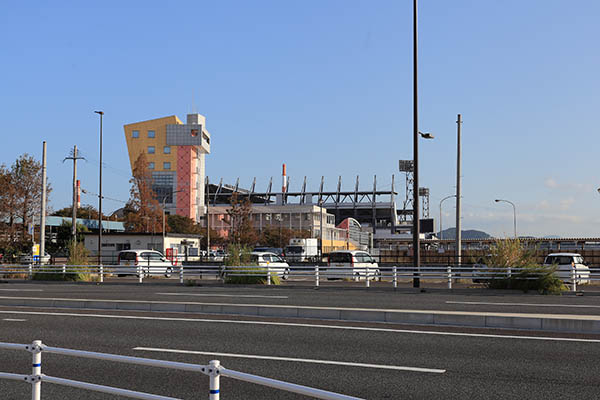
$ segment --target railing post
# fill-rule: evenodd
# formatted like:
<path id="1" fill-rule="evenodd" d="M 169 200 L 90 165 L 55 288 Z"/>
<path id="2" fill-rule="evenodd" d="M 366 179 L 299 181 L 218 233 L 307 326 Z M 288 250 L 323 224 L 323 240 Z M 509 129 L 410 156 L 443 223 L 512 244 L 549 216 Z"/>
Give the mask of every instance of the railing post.
<path id="1" fill-rule="evenodd" d="M 101 263 L 99 266 L 99 282 L 102 283 L 103 283 L 104 279 L 104 275 L 103 266 Z"/>
<path id="2" fill-rule="evenodd" d="M 270 267 L 268 264 L 266 268 L 267 270 L 267 285 L 271 285 L 271 272 Z"/>
<path id="3" fill-rule="evenodd" d="M 32 344 L 31 353 L 32 351 L 32 400 L 41 400 L 41 380 L 36 377 L 41 376 L 41 362 L 42 342 L 39 340 L 34 340 Z"/>
<path id="4" fill-rule="evenodd" d="M 574 292 L 578 291 L 577 290 L 577 286 L 576 279 L 577 281 L 576 271 L 576 267 L 574 263 L 572 261 L 571 267 L 572 265 L 571 272 L 572 290 Z"/>
<path id="5" fill-rule="evenodd" d="M 365 277 L 366 283 L 365 285 L 368 289 L 370 286 L 369 273 L 369 269 L 368 264 L 365 269 Z"/>
<path id="6" fill-rule="evenodd" d="M 62 273 L 65 274 L 66 274 L 66 264 L 62 264 Z"/>
<path id="7" fill-rule="evenodd" d="M 184 284 L 184 276 L 183 265 L 180 265 L 179 274 L 179 278 L 180 284 Z"/>
<path id="8" fill-rule="evenodd" d="M 319 265 L 315 265 L 315 269 L 314 267 L 315 273 L 315 287 L 319 287 L 320 283 L 319 269 Z"/>
<path id="9" fill-rule="evenodd" d="M 393 286 L 396 290 L 398 281 L 397 278 L 397 266 L 394 265 L 393 268 Z"/>
<path id="10" fill-rule="evenodd" d="M 29 263 L 28 270 L 29 279 L 32 279 L 33 271 L 32 263 Z"/>
<path id="11" fill-rule="evenodd" d="M 452 272 L 451 265 L 448 265 L 447 267 L 448 285 L 448 289 L 452 289 Z"/>
<path id="12" fill-rule="evenodd" d="M 220 396 L 220 370 L 219 372 L 220 362 L 217 360 L 211 360 L 209 363 L 209 371 L 210 385 L 209 400 L 219 400 Z"/>
<path id="13" fill-rule="evenodd" d="M 143 282 L 143 270 L 141 266 L 139 264 L 138 267 L 138 282 L 141 283 Z"/>

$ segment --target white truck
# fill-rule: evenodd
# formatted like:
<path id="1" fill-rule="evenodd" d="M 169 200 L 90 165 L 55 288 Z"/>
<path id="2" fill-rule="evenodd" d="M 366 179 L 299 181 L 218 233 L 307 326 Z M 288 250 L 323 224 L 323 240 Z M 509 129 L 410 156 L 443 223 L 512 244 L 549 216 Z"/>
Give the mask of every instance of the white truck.
<path id="1" fill-rule="evenodd" d="M 284 254 L 286 261 L 299 262 L 310 261 L 318 259 L 319 252 L 318 245 L 318 239 L 314 238 L 291 238 L 288 246 L 286 246 L 284 250 Z"/>

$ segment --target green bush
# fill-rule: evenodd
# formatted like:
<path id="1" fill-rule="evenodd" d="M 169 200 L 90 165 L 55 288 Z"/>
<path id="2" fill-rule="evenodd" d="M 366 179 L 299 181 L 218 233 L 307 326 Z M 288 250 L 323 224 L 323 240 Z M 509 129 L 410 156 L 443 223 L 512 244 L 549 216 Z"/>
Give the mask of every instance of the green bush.
<path id="1" fill-rule="evenodd" d="M 89 253 L 82 242 L 71 242 L 68 243 L 69 257 L 67 263 L 69 272 L 66 273 L 58 272 L 62 268 L 58 265 L 46 266 L 39 267 L 32 277 L 33 280 L 58 281 L 93 281 L 92 276 L 85 270 Z M 49 271 L 53 272 L 44 272 L 44 270 Z"/>
<path id="2" fill-rule="evenodd" d="M 487 282 L 487 286 L 492 289 L 514 289 L 526 292 L 533 290 L 537 291 L 541 294 L 559 294 L 563 291 L 567 290 L 567 288 L 560 278 L 555 273 L 556 269 L 553 267 L 544 267 L 534 264 L 532 265 L 520 266 L 521 270 L 508 277 L 504 274 L 503 276 L 497 276 Z"/>
<path id="3" fill-rule="evenodd" d="M 236 267 L 228 268 L 225 277 L 225 283 L 238 284 L 267 284 L 267 270 L 264 268 L 249 268 L 245 266 L 243 267 Z M 281 283 L 279 278 L 273 270 L 271 273 L 271 284 L 278 285 Z"/>
<path id="4" fill-rule="evenodd" d="M 253 265 L 258 265 L 252 262 L 251 251 L 252 253 L 252 248 L 250 247 L 238 244 L 229 244 L 227 251 L 227 256 L 224 261 L 224 265 L 227 266 Z"/>
<path id="5" fill-rule="evenodd" d="M 252 249 L 247 246 L 237 244 L 233 244 L 228 246 L 228 256 L 224 262 L 227 272 L 226 271 L 224 282 L 234 284 L 267 284 L 267 270 L 264 268 L 259 268 L 257 263 L 253 261 L 251 255 Z M 271 279 L 271 284 L 280 285 L 280 279 L 272 270 Z"/>
<path id="6" fill-rule="evenodd" d="M 484 259 L 485 263 L 491 271 L 489 278 L 485 283 L 488 288 L 495 289 L 514 289 L 526 291 L 535 290 L 542 294 L 559 294 L 567 288 L 562 281 L 555 273 L 557 267 L 543 267 L 535 262 L 535 249 L 528 249 L 517 239 L 504 239 L 497 241 L 491 249 L 490 255 Z M 507 274 L 508 268 L 515 269 L 509 278 Z"/>

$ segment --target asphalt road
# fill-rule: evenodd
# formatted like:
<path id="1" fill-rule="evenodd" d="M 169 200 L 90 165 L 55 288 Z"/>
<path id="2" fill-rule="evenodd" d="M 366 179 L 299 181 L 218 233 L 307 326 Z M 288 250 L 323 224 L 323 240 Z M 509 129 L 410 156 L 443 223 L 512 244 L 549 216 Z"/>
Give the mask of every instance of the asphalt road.
<path id="1" fill-rule="evenodd" d="M 590 336 L 448 328 L 428 328 L 373 324 L 318 322 L 311 325 L 305 321 L 170 314 L 33 309 L 0 307 L 0 342 L 28 343 L 37 338 L 53 346 L 204 364 L 215 358 L 228 368 L 370 399 L 524 399 L 597 399 L 600 388 L 600 336 Z M 44 354 L 42 370 L 45 374 L 183 398 L 207 398 L 208 377 L 193 373 Z M 222 377 L 221 393 L 223 399 L 292 399 L 300 396 Z M 43 385 L 43 399 L 114 399 L 118 397 L 47 384 Z M 0 349 L 0 372 L 29 373 L 31 360 L 29 353 Z M 21 399 L 29 397 L 29 384 L 0 380 L 0 394 L 3 399 Z M 388 368 L 324 364 L 319 362 L 284 361 L 268 359 L 240 358 L 248 355 L 371 364 Z M 445 370 L 441 373 L 393 369 L 393 367 L 412 367 Z M 214 355 L 171 353 L 164 349 L 230 354 Z M 158 351 L 133 350 L 137 347 L 162 349 Z M 566 341 L 559 338 L 579 338 L 579 341 Z"/>
<path id="2" fill-rule="evenodd" d="M 411 288 L 394 290 L 388 287 L 374 286 L 370 289 L 362 288 L 321 288 L 317 290 L 307 287 L 249 286 L 243 287 L 214 285 L 196 286 L 182 286 L 171 280 L 154 280 L 141 285 L 125 278 L 115 283 L 93 284 L 43 283 L 0 283 L 0 296 L 23 297 L 127 300 L 250 304 L 269 304 L 330 307 L 371 308 L 459 311 L 596 315 L 600 315 L 600 296 L 586 291 L 581 297 L 570 294 L 559 296 L 545 296 L 534 293 L 525 294 L 517 291 L 494 291 L 486 289 L 457 289 L 452 291 L 443 289 L 428 289 L 423 292 Z"/>

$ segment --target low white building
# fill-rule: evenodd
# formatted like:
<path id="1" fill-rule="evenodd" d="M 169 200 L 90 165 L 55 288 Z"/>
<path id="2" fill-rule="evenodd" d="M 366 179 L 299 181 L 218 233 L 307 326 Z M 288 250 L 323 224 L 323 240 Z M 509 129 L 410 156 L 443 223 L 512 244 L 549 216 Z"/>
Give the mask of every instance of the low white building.
<path id="1" fill-rule="evenodd" d="M 139 249 L 156 250 L 166 255 L 168 249 L 173 249 L 172 252 L 180 257 L 185 256 L 196 258 L 200 255 L 200 249 L 206 245 L 204 238 L 197 235 L 168 233 L 166 234 L 164 244 L 162 234 L 135 233 L 131 232 L 118 232 L 116 233 L 103 233 L 102 238 L 102 258 L 103 262 L 116 262 L 118 253 L 123 250 Z M 98 241 L 99 237 L 97 233 L 84 233 L 84 244 L 92 256 L 98 256 Z"/>

